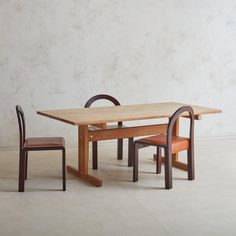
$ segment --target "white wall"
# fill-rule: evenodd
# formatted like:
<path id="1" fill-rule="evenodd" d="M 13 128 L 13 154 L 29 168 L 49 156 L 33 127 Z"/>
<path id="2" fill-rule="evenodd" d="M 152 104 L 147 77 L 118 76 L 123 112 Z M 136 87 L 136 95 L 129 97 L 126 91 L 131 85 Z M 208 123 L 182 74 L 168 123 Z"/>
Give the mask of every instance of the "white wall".
<path id="1" fill-rule="evenodd" d="M 77 130 L 71 126 L 36 115 L 36 110 L 43 109 L 81 107 L 90 96 L 99 93 L 108 93 L 116 97 L 124 104 L 169 101 L 176 101 L 219 108 L 223 109 L 223 114 L 206 117 L 197 125 L 197 137 L 230 136 L 236 135 L 236 77 L 236 0 L 230 0 L 115 0 L 33 0 L 0 0 L 0 106 L 1 110 L 0 121 L 0 146 L 13 146 L 18 144 L 18 128 L 16 123 L 15 104 L 21 104 L 25 110 L 30 135 L 64 135 L 69 143 L 76 143 Z"/>

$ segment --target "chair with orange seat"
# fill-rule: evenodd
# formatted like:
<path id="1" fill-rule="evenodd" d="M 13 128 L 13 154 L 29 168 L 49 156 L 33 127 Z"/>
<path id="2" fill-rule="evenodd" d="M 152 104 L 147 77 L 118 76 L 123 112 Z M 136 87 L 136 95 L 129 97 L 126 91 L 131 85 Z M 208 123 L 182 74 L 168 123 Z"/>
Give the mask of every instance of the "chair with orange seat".
<path id="1" fill-rule="evenodd" d="M 133 173 L 133 182 L 138 181 L 138 149 L 143 148 L 149 146 L 157 146 L 156 170 L 156 174 L 161 172 L 161 148 L 164 148 L 164 153 L 165 153 L 164 157 L 165 173 L 165 189 L 172 189 L 172 154 L 177 153 L 184 150 L 187 150 L 187 162 L 188 176 L 188 180 L 194 180 L 195 176 L 194 169 L 194 114 L 193 109 L 189 106 L 183 106 L 174 113 L 169 120 L 167 131 L 167 134 L 164 134 L 153 136 L 148 137 L 141 139 L 135 141 L 133 146 L 134 150 Z M 184 116 L 188 116 L 190 120 L 190 127 L 189 138 L 182 137 L 178 136 L 173 136 L 173 129 L 174 125 L 177 120 L 184 112 Z"/>

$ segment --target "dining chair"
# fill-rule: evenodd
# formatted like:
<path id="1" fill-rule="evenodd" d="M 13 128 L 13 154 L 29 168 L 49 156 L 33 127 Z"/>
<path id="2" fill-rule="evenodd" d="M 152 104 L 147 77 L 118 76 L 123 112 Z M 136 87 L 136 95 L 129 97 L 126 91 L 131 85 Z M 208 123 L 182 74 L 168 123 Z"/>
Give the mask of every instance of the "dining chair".
<path id="1" fill-rule="evenodd" d="M 19 150 L 19 178 L 18 191 L 20 192 L 24 192 L 25 188 L 25 180 L 27 179 L 28 159 L 28 152 L 30 151 L 34 151 L 57 150 L 61 150 L 62 152 L 62 167 L 63 191 L 66 191 L 66 160 L 65 141 L 63 137 L 36 137 L 26 138 L 26 125 L 24 113 L 21 107 L 22 106 L 17 105 L 16 107 L 16 111 L 18 120 L 19 130 L 20 141 Z"/>
<path id="2" fill-rule="evenodd" d="M 102 100 L 107 100 L 111 102 L 116 106 L 120 106 L 120 104 L 118 101 L 118 100 L 111 96 L 106 94 L 100 94 L 92 97 L 85 103 L 84 108 L 89 108 L 95 101 Z M 98 150 L 98 145 L 97 141 L 93 141 L 95 142 L 92 142 L 92 167 L 93 169 L 97 169 L 98 167 L 98 160 L 97 156 Z M 129 138 L 128 139 L 128 167 L 131 167 L 133 164 L 133 137 Z M 123 139 L 117 139 L 117 158 L 118 160 L 122 160 L 123 158 Z M 105 125 L 104 127 L 100 127 L 101 128 L 109 129 L 110 128 L 120 128 L 124 127 L 124 126 L 121 120 L 116 126 L 112 125 Z M 91 130 L 98 129 L 100 125 L 95 125 L 97 124 L 89 126 L 90 131 Z"/>
<path id="3" fill-rule="evenodd" d="M 167 133 L 148 137 L 140 139 L 135 141 L 133 145 L 134 150 L 133 171 L 133 182 L 138 181 L 138 149 L 143 148 L 149 146 L 157 146 L 156 165 L 156 172 L 157 174 L 161 172 L 161 148 L 164 148 L 164 155 L 165 177 L 165 189 L 172 189 L 172 155 L 181 151 L 187 150 L 187 162 L 188 180 L 194 180 L 195 176 L 194 169 L 194 114 L 193 109 L 189 106 L 184 106 L 180 108 L 170 117 L 167 129 Z M 177 136 L 173 136 L 173 128 L 177 120 L 184 112 L 184 116 L 190 119 L 190 123 L 189 136 L 188 138 Z"/>

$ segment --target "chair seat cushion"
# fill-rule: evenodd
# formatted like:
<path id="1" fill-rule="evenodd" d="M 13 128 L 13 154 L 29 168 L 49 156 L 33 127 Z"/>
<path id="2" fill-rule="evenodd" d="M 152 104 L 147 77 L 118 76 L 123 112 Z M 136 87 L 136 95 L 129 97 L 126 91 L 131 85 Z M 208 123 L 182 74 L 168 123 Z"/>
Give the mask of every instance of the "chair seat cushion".
<path id="1" fill-rule="evenodd" d="M 176 153 L 180 151 L 189 149 L 189 139 L 187 138 L 176 136 L 172 136 L 172 153 Z M 152 136 L 148 137 L 138 140 L 138 142 L 150 144 L 161 146 L 165 147 L 167 144 L 167 135 L 155 135 L 157 136 Z"/>
<path id="2" fill-rule="evenodd" d="M 63 137 L 34 137 L 32 138 L 28 138 L 25 140 L 24 149 L 57 149 L 64 148 L 65 146 L 65 141 Z"/>

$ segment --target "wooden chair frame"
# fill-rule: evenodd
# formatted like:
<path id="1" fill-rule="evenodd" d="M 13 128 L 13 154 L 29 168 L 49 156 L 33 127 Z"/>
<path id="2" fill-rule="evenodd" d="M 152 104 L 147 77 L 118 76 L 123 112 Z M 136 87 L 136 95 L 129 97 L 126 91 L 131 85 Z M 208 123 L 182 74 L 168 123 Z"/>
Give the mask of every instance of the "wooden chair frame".
<path id="1" fill-rule="evenodd" d="M 189 142 L 189 147 L 187 151 L 187 160 L 188 176 L 188 180 L 194 180 L 195 176 L 194 167 L 194 114 L 193 109 L 189 106 L 184 106 L 180 108 L 170 117 L 167 130 L 167 140 L 166 145 L 160 145 L 142 140 L 136 140 L 133 145 L 134 151 L 133 174 L 133 180 L 134 182 L 138 181 L 138 149 L 143 148 L 149 146 L 156 146 L 157 148 L 156 169 L 156 173 L 161 173 L 161 149 L 159 148 L 164 148 L 165 154 L 164 162 L 165 168 L 165 189 L 171 189 L 172 187 L 172 145 L 173 129 L 176 122 L 180 117 L 180 115 L 187 112 L 189 116 L 186 117 L 190 119 Z"/>
<path id="2" fill-rule="evenodd" d="M 107 100 L 111 102 L 116 106 L 120 106 L 120 105 L 119 101 L 115 98 L 109 95 L 105 94 L 100 94 L 92 97 L 88 100 L 84 106 L 84 108 L 89 108 L 95 101 L 102 100 Z M 93 169 L 97 169 L 98 167 L 98 160 L 97 156 L 98 150 L 98 143 L 99 142 L 95 141 L 93 142 L 92 143 L 92 165 Z M 133 137 L 129 138 L 128 139 L 128 165 L 130 168 L 133 164 Z M 117 139 L 117 158 L 118 160 L 122 160 L 123 158 L 123 139 Z M 118 122 L 118 127 L 122 127 L 123 126 L 123 122 L 121 121 Z"/>
<path id="3" fill-rule="evenodd" d="M 26 129 L 25 118 L 24 113 L 21 107 L 22 106 L 17 105 L 16 108 L 17 117 L 18 121 L 19 129 L 19 157 L 19 178 L 18 191 L 20 192 L 24 192 L 25 188 L 25 180 L 27 179 L 28 159 L 28 152 L 31 151 L 36 151 L 57 150 L 62 150 L 62 167 L 63 187 L 63 191 L 66 191 L 66 154 L 65 147 L 61 146 L 53 147 L 33 147 L 29 148 L 25 147 L 26 137 Z"/>

